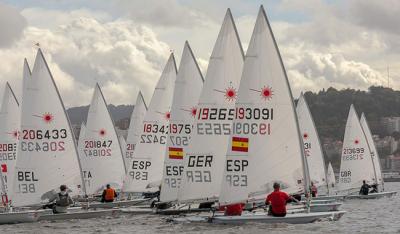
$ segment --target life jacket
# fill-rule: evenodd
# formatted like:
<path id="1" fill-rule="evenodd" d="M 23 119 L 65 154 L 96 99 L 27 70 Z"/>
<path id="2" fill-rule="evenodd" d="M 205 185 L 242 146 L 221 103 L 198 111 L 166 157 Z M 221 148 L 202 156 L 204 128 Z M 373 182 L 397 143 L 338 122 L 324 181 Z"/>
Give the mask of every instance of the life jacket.
<path id="1" fill-rule="evenodd" d="M 291 198 L 286 193 L 278 190 L 275 190 L 275 191 L 268 195 L 266 201 L 267 205 L 269 203 L 271 204 L 272 212 L 272 213 L 277 214 L 286 214 L 286 205 L 287 201 Z"/>
<path id="2" fill-rule="evenodd" d="M 58 193 L 59 198 L 60 199 L 56 201 L 56 204 L 57 206 L 66 207 L 70 205 L 69 202 L 69 197 L 68 193 L 67 193 L 63 195 L 60 193 Z"/>
<path id="3" fill-rule="evenodd" d="M 110 200 L 114 200 L 115 194 L 115 190 L 111 188 L 107 189 L 105 189 L 105 195 L 104 199 L 108 201 Z"/>

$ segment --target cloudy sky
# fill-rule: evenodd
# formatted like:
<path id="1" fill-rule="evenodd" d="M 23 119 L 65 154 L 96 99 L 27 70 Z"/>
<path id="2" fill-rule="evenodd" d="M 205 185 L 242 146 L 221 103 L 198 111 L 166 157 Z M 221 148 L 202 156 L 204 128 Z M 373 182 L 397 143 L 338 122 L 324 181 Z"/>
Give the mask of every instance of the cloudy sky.
<path id="1" fill-rule="evenodd" d="M 0 0 L 0 87 L 9 81 L 17 94 L 21 94 L 22 65 L 24 56 L 33 65 L 36 48 L 34 44 L 39 42 L 67 107 L 89 104 L 95 82 L 99 82 L 109 103 L 118 104 L 134 104 L 138 90 L 142 90 L 147 103 L 171 50 L 175 52 L 178 64 L 185 40 L 189 42 L 205 75 L 208 61 L 226 10 L 229 6 L 235 19 L 244 49 L 246 49 L 252 32 L 259 5 L 263 4 L 271 21 L 295 96 L 302 91 L 315 91 L 332 86 L 341 89 L 346 87 L 365 89 L 372 85 L 387 85 L 387 71 L 389 66 L 390 79 L 389 84 L 394 89 L 400 89 L 400 0 L 281 0 L 267 0 L 263 1 L 249 0 L 144 0 Z"/>

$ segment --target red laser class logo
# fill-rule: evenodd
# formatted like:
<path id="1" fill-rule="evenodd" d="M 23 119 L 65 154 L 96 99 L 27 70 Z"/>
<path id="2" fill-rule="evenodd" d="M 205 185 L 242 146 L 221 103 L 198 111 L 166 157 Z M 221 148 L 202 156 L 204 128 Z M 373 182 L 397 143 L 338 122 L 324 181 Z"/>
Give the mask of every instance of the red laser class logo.
<path id="1" fill-rule="evenodd" d="M 171 116 L 171 115 L 170 111 L 162 112 L 156 111 L 156 113 L 163 115 L 163 116 L 168 122 L 170 120 Z"/>
<path id="2" fill-rule="evenodd" d="M 304 139 L 308 139 L 309 135 L 306 133 L 304 133 L 303 136 Z"/>
<path id="3" fill-rule="evenodd" d="M 43 113 L 45 114 L 39 115 L 32 115 L 32 116 L 40 118 L 47 124 L 50 124 L 54 119 L 54 117 L 51 113 L 47 112 Z"/>
<path id="4" fill-rule="evenodd" d="M 194 118 L 196 115 L 197 111 L 197 107 L 193 107 L 189 109 L 187 109 L 181 108 L 180 110 L 187 112 Z"/>
<path id="5" fill-rule="evenodd" d="M 260 90 L 256 89 L 251 89 L 249 90 L 254 91 L 260 93 L 261 98 L 265 100 L 266 101 L 272 99 L 273 93 L 273 91 L 271 87 L 269 86 L 263 86 Z"/>
<path id="6" fill-rule="evenodd" d="M 227 88 L 224 90 L 220 90 L 214 89 L 214 91 L 218 92 L 223 93 L 226 100 L 229 101 L 234 101 L 237 97 L 237 91 L 232 85 L 232 81 L 231 83 L 228 88 Z"/>
<path id="7" fill-rule="evenodd" d="M 360 142 L 358 139 L 355 139 L 354 142 L 354 144 L 358 145 Z"/>
<path id="8" fill-rule="evenodd" d="M 104 137 L 106 134 L 106 130 L 104 129 L 100 129 L 99 131 L 99 135 L 102 137 Z"/>

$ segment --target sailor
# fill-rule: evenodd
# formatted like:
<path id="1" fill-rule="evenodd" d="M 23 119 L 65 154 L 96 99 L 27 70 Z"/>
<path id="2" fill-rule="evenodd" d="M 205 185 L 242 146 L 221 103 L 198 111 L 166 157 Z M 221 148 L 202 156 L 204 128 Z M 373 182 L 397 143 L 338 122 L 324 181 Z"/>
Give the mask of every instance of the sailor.
<path id="1" fill-rule="evenodd" d="M 225 209 L 224 215 L 227 216 L 239 216 L 241 215 L 243 210 L 244 204 L 240 203 L 235 204 L 227 205 L 224 207 Z"/>
<path id="2" fill-rule="evenodd" d="M 273 216 L 280 217 L 285 217 L 286 215 L 286 203 L 292 199 L 294 199 L 286 193 L 282 191 L 280 191 L 280 184 L 278 183 L 274 183 L 273 185 L 274 191 L 267 196 L 266 201 L 266 205 L 270 205 L 269 206 L 268 214 Z"/>
<path id="3" fill-rule="evenodd" d="M 378 185 L 376 184 L 373 184 L 371 187 L 373 188 L 368 192 L 371 193 L 378 193 Z"/>
<path id="4" fill-rule="evenodd" d="M 69 195 L 67 191 L 67 186 L 65 185 L 61 185 L 60 188 L 60 192 L 56 194 L 57 195 L 48 202 L 56 202 L 49 206 L 47 206 L 53 208 L 53 213 L 65 213 L 67 212 L 67 208 L 72 204 L 73 204 L 73 200 L 72 199 Z"/>
<path id="5" fill-rule="evenodd" d="M 365 180 L 363 180 L 363 184 L 360 189 L 359 194 L 362 195 L 368 195 L 369 191 L 369 188 L 371 188 L 371 186 L 367 184 Z"/>
<path id="6" fill-rule="evenodd" d="M 106 186 L 106 190 L 105 188 L 102 194 L 102 197 L 101 202 L 113 202 L 115 197 L 117 197 L 117 195 L 116 191 L 112 188 L 111 188 L 110 184 L 107 184 Z"/>
<path id="7" fill-rule="evenodd" d="M 318 192 L 318 190 L 314 183 L 315 182 L 311 182 L 311 193 L 312 197 L 316 197 Z"/>

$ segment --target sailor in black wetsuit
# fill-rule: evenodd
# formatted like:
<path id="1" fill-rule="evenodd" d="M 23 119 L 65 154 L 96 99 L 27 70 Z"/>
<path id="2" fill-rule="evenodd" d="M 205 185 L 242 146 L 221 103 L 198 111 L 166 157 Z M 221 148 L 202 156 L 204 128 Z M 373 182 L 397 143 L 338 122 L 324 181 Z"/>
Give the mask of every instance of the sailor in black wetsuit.
<path id="1" fill-rule="evenodd" d="M 365 180 L 363 180 L 363 184 L 360 189 L 359 195 L 368 195 L 369 191 L 369 190 L 371 187 L 371 186 L 367 184 Z"/>

